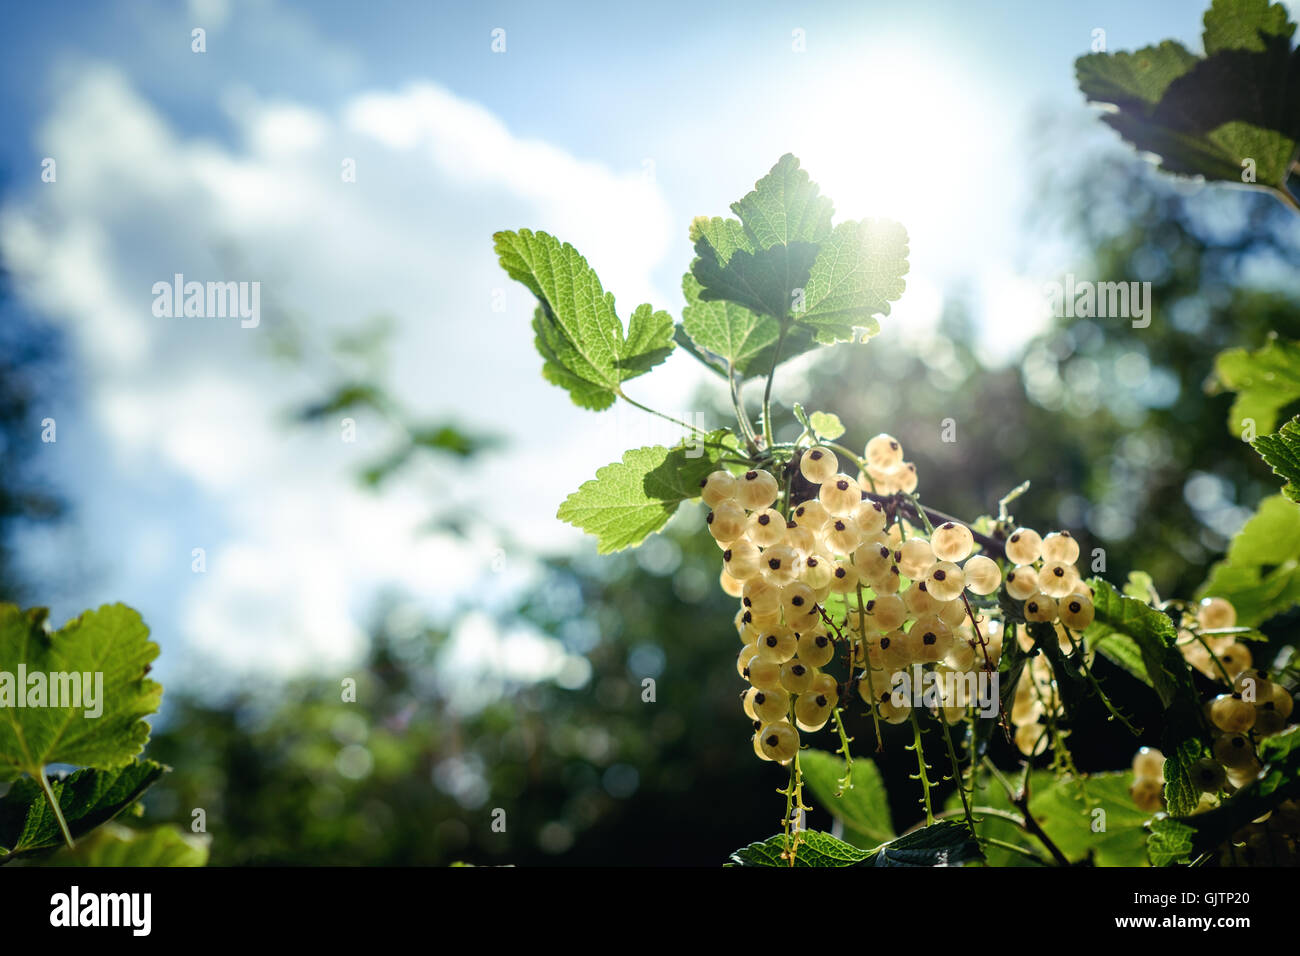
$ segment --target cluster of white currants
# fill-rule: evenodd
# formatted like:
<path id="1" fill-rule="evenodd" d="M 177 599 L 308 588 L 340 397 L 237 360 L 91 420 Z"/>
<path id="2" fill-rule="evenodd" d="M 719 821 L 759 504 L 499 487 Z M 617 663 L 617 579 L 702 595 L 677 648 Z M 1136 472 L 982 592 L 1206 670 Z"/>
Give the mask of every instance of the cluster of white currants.
<path id="1" fill-rule="evenodd" d="M 1285 686 L 1270 679 L 1267 671 L 1253 668 L 1249 649 L 1230 635 L 1216 632 L 1230 631 L 1236 625 L 1236 609 L 1224 598 L 1214 597 L 1203 600 L 1194 613 L 1184 613 L 1178 643 L 1186 660 L 1208 677 L 1228 685 L 1230 689 L 1205 703 L 1205 714 L 1213 732 L 1211 755 L 1198 760 L 1189 770 L 1190 779 L 1202 794 L 1198 812 L 1216 806 L 1216 794 L 1234 792 L 1254 780 L 1262 767 L 1256 750 L 1257 740 L 1282 732 L 1292 715 L 1294 700 Z M 1135 758 L 1132 796 L 1139 809 L 1152 812 L 1162 807 L 1164 756 L 1157 750 L 1143 748 Z"/>
<path id="2" fill-rule="evenodd" d="M 1022 527 L 1014 530 L 1006 539 L 1005 550 L 1008 560 L 1016 566 L 1006 574 L 1006 590 L 1011 597 L 1024 602 L 1024 614 L 1027 621 L 1041 623 L 1060 622 L 1066 629 L 1083 630 L 1093 621 L 1094 611 L 1091 592 L 1083 581 L 1075 563 L 1079 556 L 1079 546 L 1069 531 L 1059 531 L 1042 537 L 1033 529 Z"/>

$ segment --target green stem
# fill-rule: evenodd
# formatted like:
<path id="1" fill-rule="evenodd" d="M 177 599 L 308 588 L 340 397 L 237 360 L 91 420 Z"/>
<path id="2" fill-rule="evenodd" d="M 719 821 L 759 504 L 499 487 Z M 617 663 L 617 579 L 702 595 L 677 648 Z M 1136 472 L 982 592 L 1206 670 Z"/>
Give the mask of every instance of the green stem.
<path id="1" fill-rule="evenodd" d="M 709 435 L 707 431 L 646 406 L 630 398 L 620 389 L 615 389 L 615 394 L 636 408 L 686 429 L 698 435 Z"/>
<path id="2" fill-rule="evenodd" d="M 919 775 L 923 790 L 923 799 L 926 813 L 927 825 L 934 824 L 934 819 L 930 791 L 930 784 L 927 777 L 919 721 L 916 715 L 916 710 L 914 706 L 910 711 L 910 717 L 914 732 L 914 739 L 913 748 L 917 755 Z"/>
<path id="3" fill-rule="evenodd" d="M 1113 705 L 1088 666 L 1084 649 L 1075 644 L 1074 637 L 1070 629 L 1063 627 L 1074 653 L 1078 654 L 1083 671 L 1090 684 L 1094 688 L 1109 712 L 1134 736 L 1141 736 L 1141 731 L 1133 726 Z"/>
<path id="4" fill-rule="evenodd" d="M 943 733 L 952 769 L 954 781 L 956 782 L 965 814 L 966 823 L 973 834 L 975 831 L 975 824 L 972 815 L 965 782 L 965 777 L 956 753 L 946 718 L 940 708 L 939 720 Z"/>
<path id="5" fill-rule="evenodd" d="M 60 807 L 59 802 L 53 793 L 52 788 L 43 767 L 38 769 L 37 778 L 56 819 L 67 846 L 71 848 L 76 846 Z"/>
<path id="6" fill-rule="evenodd" d="M 774 441 L 773 430 L 771 424 L 771 417 L 770 400 L 774 377 L 787 328 L 786 324 L 782 323 L 774 349 L 770 368 L 765 387 L 762 408 L 762 422 L 765 442 L 769 447 Z"/>
<path id="7" fill-rule="evenodd" d="M 848 737 L 841 716 L 841 708 L 837 706 L 833 711 L 833 716 L 837 732 L 839 736 L 841 746 L 839 752 L 843 754 L 846 766 L 846 774 L 837 781 L 837 796 L 841 795 L 845 790 L 852 788 L 853 760 L 849 746 L 852 739 Z"/>
<path id="8" fill-rule="evenodd" d="M 743 436 L 753 451 L 756 439 L 756 434 L 744 408 L 741 396 L 741 385 L 735 375 L 734 367 L 729 363 L 727 375 L 733 407 Z"/>
<path id="9" fill-rule="evenodd" d="M 980 842 L 986 845 L 998 847 L 1018 854 L 1044 867 L 1050 867 L 1054 864 L 1049 861 L 1023 847 L 991 837 L 984 836 L 979 838 Z"/>

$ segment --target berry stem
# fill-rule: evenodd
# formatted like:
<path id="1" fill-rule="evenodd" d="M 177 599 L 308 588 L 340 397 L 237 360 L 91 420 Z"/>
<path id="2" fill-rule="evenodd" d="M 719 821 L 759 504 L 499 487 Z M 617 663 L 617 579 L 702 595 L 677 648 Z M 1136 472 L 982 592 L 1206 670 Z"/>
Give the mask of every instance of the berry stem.
<path id="1" fill-rule="evenodd" d="M 737 379 L 734 366 L 728 362 L 727 375 L 733 408 L 744 439 L 752 451 L 756 450 L 757 435 L 744 409 L 741 393 L 742 383 Z"/>
<path id="2" fill-rule="evenodd" d="M 45 773 L 44 767 L 39 767 L 37 775 L 38 781 L 51 808 L 66 844 L 70 848 L 74 848 L 75 844 L 63 814 L 58 800 L 54 794 L 50 783 Z"/>
<path id="3" fill-rule="evenodd" d="M 1048 851 L 1059 866 L 1070 866 L 1070 862 L 1033 817 L 1029 809 L 1030 795 L 1030 766 L 1027 762 L 1024 777 L 1021 787 L 1016 793 L 1008 793 L 1009 798 L 1023 816 L 1025 829 L 1039 840 Z M 985 758 L 991 767 L 991 761 Z"/>
<path id="4" fill-rule="evenodd" d="M 1141 730 L 1133 726 L 1112 703 L 1102 688 L 1099 682 L 1088 666 L 1084 649 L 1076 644 L 1071 628 L 1062 627 L 1071 645 L 1072 651 L 1078 655 L 1085 676 L 1098 695 L 1109 712 L 1132 734 L 1136 737 L 1141 735 Z"/>
<path id="5" fill-rule="evenodd" d="M 877 700 L 875 693 L 866 635 L 864 598 L 862 586 L 859 581 L 857 588 L 859 623 L 859 633 L 862 644 L 864 670 L 866 674 L 869 692 L 872 702 L 870 707 L 877 744 L 876 752 L 884 752 L 883 737 L 881 733 L 879 713 L 876 706 Z M 853 652 L 850 648 L 850 676 L 852 676 L 853 664 Z M 848 687 L 846 691 L 851 692 L 852 688 Z"/>
<path id="6" fill-rule="evenodd" d="M 939 719 L 952 768 L 953 778 L 957 785 L 963 808 L 966 822 L 972 833 L 975 834 L 975 824 L 971 812 L 971 807 L 964 774 L 957 756 L 947 721 L 941 712 Z"/>
<path id="7" fill-rule="evenodd" d="M 615 388 L 615 394 L 633 406 L 645 412 L 670 422 L 699 435 L 708 435 L 708 432 L 688 423 L 648 407 L 627 396 L 621 389 Z"/>
<path id="8" fill-rule="evenodd" d="M 762 410 L 762 424 L 765 442 L 770 447 L 774 441 L 773 430 L 771 424 L 771 416 L 770 401 L 773 382 L 787 328 L 786 324 L 782 322 L 773 353 L 771 365 L 767 378 L 763 399 Z"/>
<path id="9" fill-rule="evenodd" d="M 848 737 L 841 716 L 841 708 L 837 706 L 833 711 L 833 717 L 841 744 L 839 752 L 843 754 L 846 766 L 846 774 L 837 781 L 838 790 L 836 796 L 840 796 L 844 791 L 852 788 L 853 758 L 849 746 L 852 738 Z"/>
<path id="10" fill-rule="evenodd" d="M 919 776 L 922 786 L 927 825 L 932 825 L 935 820 L 932 807 L 930 789 L 923 752 L 921 728 L 914 707 L 910 711 L 910 718 L 914 732 L 914 742 L 912 748 L 917 755 Z"/>
<path id="11" fill-rule="evenodd" d="M 1030 850 L 1016 844 L 985 836 L 979 838 L 980 843 L 990 846 L 995 846 L 1018 854 L 1044 867 L 1051 867 L 1052 863 Z"/>

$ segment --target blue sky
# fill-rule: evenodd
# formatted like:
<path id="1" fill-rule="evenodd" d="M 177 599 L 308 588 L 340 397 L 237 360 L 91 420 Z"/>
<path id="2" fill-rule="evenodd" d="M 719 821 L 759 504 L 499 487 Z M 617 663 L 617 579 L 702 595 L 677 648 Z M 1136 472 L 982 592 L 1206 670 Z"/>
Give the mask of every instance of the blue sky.
<path id="1" fill-rule="evenodd" d="M 1073 61 L 1104 28 L 1108 49 L 1130 49 L 1172 36 L 1197 49 L 1203 2 L 999 3 L 654 4 L 641 9 L 603 4 L 376 4 L 198 0 L 191 3 L 46 4 L 6 9 L 0 60 L 0 168 L 6 180 L 0 242 L 20 306 L 65 333 L 71 388 L 49 399 L 61 440 L 42 449 L 44 468 L 75 509 L 66 527 L 24 539 L 31 574 L 48 584 L 56 618 L 119 598 L 141 609 L 164 647 L 162 673 L 196 679 L 210 663 L 281 670 L 344 663 L 357 649 L 375 590 L 394 585 L 436 611 L 458 594 L 494 595 L 527 575 L 527 560 L 492 562 L 497 544 L 486 531 L 467 544 L 418 533 L 434 501 L 528 476 L 527 487 L 495 512 L 531 547 L 574 547 L 578 537 L 552 518 L 558 500 L 626 447 L 670 438 L 623 412 L 591 417 L 541 380 L 525 323 L 532 305 L 500 275 L 491 250 L 491 232 L 524 225 L 551 230 L 586 253 L 625 314 L 641 300 L 678 312 L 690 217 L 724 212 L 783 152 L 794 151 L 837 206 L 837 215 L 898 217 L 912 236 L 908 290 L 882 334 L 922 337 L 953 287 L 969 288 L 990 337 L 1010 344 L 1037 328 L 1043 279 L 1026 264 L 1047 238 L 1023 236 L 1024 202 L 1043 165 L 1107 137 L 1073 87 Z M 392 379 L 407 403 L 432 417 L 456 417 L 511 437 L 512 451 L 469 475 L 417 472 L 380 499 L 356 490 L 347 470 L 385 448 L 382 426 L 364 421 L 355 446 L 326 431 L 285 430 L 281 412 L 320 391 L 321 380 L 269 360 L 266 332 L 293 320 L 317 343 L 380 310 L 397 319 Z M 264 326 L 154 318 L 149 287 L 174 275 L 262 282 Z M 701 376 L 684 355 L 636 388 L 646 402 L 680 413 Z M 467 623 L 489 657 L 507 644 L 478 616 Z M 1062 124 L 1045 143 L 1032 124 L 1045 111 Z M 56 183 L 39 181 L 42 158 L 58 161 Z M 207 53 L 191 52 L 193 27 L 206 29 Z M 342 160 L 356 160 L 357 182 L 340 181 Z M 192 548 L 204 548 L 208 570 L 194 574 Z M 505 29 L 506 52 L 491 52 L 493 29 Z M 542 652 L 533 663 L 541 671 L 564 663 Z M 489 305 L 505 289 L 505 314 Z"/>

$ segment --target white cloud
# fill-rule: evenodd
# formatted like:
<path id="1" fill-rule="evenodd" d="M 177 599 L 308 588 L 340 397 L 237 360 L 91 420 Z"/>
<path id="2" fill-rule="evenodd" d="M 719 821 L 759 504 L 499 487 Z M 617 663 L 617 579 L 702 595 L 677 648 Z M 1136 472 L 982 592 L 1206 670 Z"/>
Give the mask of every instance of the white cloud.
<path id="1" fill-rule="evenodd" d="M 382 309 L 399 318 L 393 374 L 397 394 L 430 417 L 460 417 L 516 440 L 516 452 L 481 473 L 462 473 L 457 493 L 502 503 L 492 516 L 532 542 L 573 540 L 552 518 L 559 498 L 628 444 L 541 379 L 526 322 L 532 308 L 522 292 L 510 289 L 507 315 L 490 312 L 491 290 L 507 286 L 491 252 L 491 231 L 519 225 L 546 226 L 582 249 L 617 296 L 624 316 L 640 300 L 673 307 L 649 278 L 670 243 L 667 205 L 653 181 L 582 160 L 544 142 L 519 139 L 492 113 L 431 84 L 359 94 L 334 111 L 227 90 L 223 99 L 240 135 L 237 147 L 182 134 L 115 69 L 90 66 L 58 93 L 36 147 L 59 161 L 59 181 L 29 191 L 0 212 L 0 244 L 22 299 L 67 329 L 76 351 L 91 419 L 111 452 L 100 476 L 66 475 L 89 541 L 98 522 L 142 530 L 105 543 L 92 566 L 108 567 L 106 586 L 141 607 L 171 654 L 170 633 L 233 667 L 332 666 L 358 651 L 368 599 L 387 582 L 437 601 L 471 586 L 485 572 L 484 548 L 417 532 L 443 494 L 426 474 L 395 484 L 380 497 L 355 489 L 352 468 L 383 451 L 383 441 L 365 421 L 356 446 L 343 445 L 333 428 L 286 430 L 280 413 L 303 397 L 319 397 L 322 380 L 267 359 L 267 331 L 291 316 L 310 330 L 310 345 L 324 354 L 331 333 Z M 237 319 L 163 319 L 152 316 L 152 285 L 179 272 L 188 279 L 262 282 L 262 328 L 242 330 Z M 529 476 L 522 495 L 474 494 L 474 481 L 503 485 L 522 470 Z M 658 387 L 670 398 L 692 381 L 693 371 L 675 370 Z M 188 574 L 192 546 L 207 548 L 207 573 Z M 357 160 L 357 183 L 343 183 L 338 170 L 348 156 Z M 637 222 L 639 228 L 609 230 L 611 222 Z"/>

